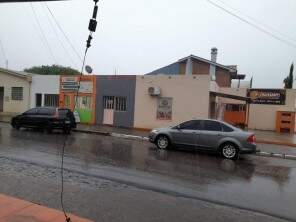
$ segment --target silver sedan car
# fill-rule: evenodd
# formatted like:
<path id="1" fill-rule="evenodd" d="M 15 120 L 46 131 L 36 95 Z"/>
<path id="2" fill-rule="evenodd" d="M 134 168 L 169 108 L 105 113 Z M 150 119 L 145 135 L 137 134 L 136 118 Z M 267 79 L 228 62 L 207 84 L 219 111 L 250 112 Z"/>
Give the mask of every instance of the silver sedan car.
<path id="1" fill-rule="evenodd" d="M 240 154 L 251 154 L 256 152 L 256 146 L 255 135 L 252 133 L 244 131 L 224 122 L 210 119 L 201 119 L 199 120 L 190 120 L 173 127 L 155 129 L 150 132 L 149 137 L 150 142 L 154 143 L 160 149 L 167 149 L 171 146 L 180 146 L 184 148 L 207 150 L 208 151 L 214 151 L 220 153 L 224 158 L 231 159 L 237 159 Z"/>

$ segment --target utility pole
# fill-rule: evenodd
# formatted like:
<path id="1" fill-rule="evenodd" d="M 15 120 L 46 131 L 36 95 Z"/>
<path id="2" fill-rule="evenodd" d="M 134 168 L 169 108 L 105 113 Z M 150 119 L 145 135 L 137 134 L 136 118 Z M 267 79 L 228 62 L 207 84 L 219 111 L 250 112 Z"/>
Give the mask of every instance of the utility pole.
<path id="1" fill-rule="evenodd" d="M 8 58 L 5 63 L 6 67 L 5 65 L 6 69 L 8 69 Z"/>

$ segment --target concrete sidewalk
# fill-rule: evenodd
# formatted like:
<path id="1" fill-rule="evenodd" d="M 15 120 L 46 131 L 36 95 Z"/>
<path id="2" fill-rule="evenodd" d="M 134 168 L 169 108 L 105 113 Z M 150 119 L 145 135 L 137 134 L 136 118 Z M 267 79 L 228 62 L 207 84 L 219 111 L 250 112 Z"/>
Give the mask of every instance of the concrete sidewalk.
<path id="1" fill-rule="evenodd" d="M 42 206 L 26 201 L 0 194 L 0 222 L 65 222 L 65 217 L 63 212 Z M 85 219 L 72 215 L 68 215 L 71 219 L 71 221 L 76 222 L 92 222 L 92 221 Z"/>

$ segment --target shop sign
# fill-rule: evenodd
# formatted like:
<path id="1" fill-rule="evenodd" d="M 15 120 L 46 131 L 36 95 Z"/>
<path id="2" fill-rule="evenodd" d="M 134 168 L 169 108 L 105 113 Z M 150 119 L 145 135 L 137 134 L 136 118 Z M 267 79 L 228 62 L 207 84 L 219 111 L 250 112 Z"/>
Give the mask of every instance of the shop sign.
<path id="1" fill-rule="evenodd" d="M 159 97 L 157 101 L 157 119 L 160 120 L 172 120 L 172 98 L 164 97 Z"/>
<path id="2" fill-rule="evenodd" d="M 250 99 L 252 104 L 261 104 L 280 105 L 285 105 L 286 95 L 286 90 L 282 89 L 251 89 L 249 90 L 248 91 L 248 96 Z"/>
<path id="3" fill-rule="evenodd" d="M 92 93 L 93 91 L 93 83 L 90 81 L 81 81 L 80 83 L 79 92 L 82 93 Z"/>
<path id="4" fill-rule="evenodd" d="M 79 81 L 78 77 L 62 77 L 61 86 L 62 84 L 62 90 L 67 91 L 74 91 L 78 89 L 78 79 Z"/>
<path id="5" fill-rule="evenodd" d="M 78 77 L 62 77 L 62 82 L 64 83 L 69 82 L 67 83 L 72 82 L 78 82 Z"/>

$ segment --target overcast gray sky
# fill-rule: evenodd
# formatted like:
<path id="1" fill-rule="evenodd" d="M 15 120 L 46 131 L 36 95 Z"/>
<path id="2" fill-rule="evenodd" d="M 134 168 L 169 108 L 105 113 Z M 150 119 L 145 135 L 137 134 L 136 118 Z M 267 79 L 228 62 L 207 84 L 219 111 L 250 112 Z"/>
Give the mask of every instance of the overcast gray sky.
<path id="1" fill-rule="evenodd" d="M 218 48 L 218 62 L 225 65 L 237 64 L 239 73 L 247 74 L 247 79 L 254 75 L 254 87 L 282 87 L 282 82 L 289 71 L 290 64 L 296 61 L 296 48 L 279 41 L 253 28 L 210 4 L 205 0 L 112 0 L 100 0 L 99 5 L 99 11 L 98 15 L 99 25 L 89 52 L 86 63 L 92 66 L 95 74 L 114 74 L 115 68 L 119 74 L 143 74 L 176 61 L 181 58 L 191 54 L 210 59 L 210 48 L 214 46 Z M 0 39 L 3 44 L 6 56 L 9 61 L 9 68 L 18 70 L 35 65 L 50 64 L 55 63 L 46 46 L 36 22 L 29 2 L 19 4 L 0 4 Z M 246 18 L 244 14 L 248 15 L 282 33 L 286 39 L 290 39 L 296 44 L 296 0 L 248 0 L 212 0 L 229 9 L 228 5 L 243 12 L 238 14 Z M 93 5 L 93 0 L 73 0 L 64 2 L 47 3 L 77 50 L 82 54 L 85 47 L 85 42 L 88 35 L 88 21 L 92 13 Z M 54 55 L 59 64 L 73 67 L 80 69 L 81 63 L 54 23 L 47 10 L 44 3 L 34 3 L 33 5 Z M 5 67 L 4 55 L 0 50 L 0 66 Z M 65 51 L 58 40 L 59 38 L 67 50 Z M 275 34 L 280 35 L 277 31 L 270 30 Z M 58 34 L 58 39 L 55 33 L 53 27 Z M 223 5 L 225 1 L 227 5 Z"/>

